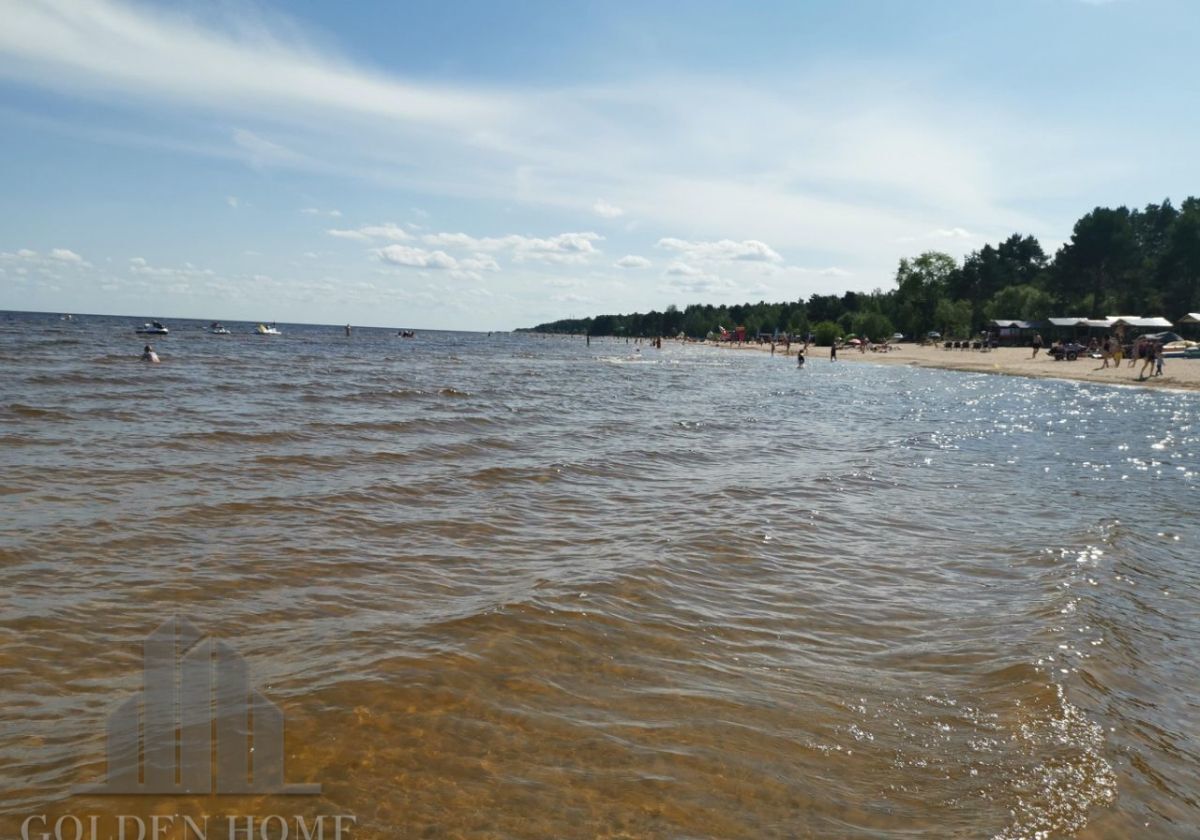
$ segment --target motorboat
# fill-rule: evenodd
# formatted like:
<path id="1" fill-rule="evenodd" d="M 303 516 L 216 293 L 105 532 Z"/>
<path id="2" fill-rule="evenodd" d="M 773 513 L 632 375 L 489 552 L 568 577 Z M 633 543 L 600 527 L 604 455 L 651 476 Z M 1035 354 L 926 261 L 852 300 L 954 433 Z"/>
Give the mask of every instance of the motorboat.
<path id="1" fill-rule="evenodd" d="M 212 334 L 219 335 L 227 335 L 231 334 L 231 331 L 218 322 L 213 322 L 210 326 L 208 331 Z"/>
<path id="2" fill-rule="evenodd" d="M 160 322 L 156 321 L 152 321 L 144 324 L 140 327 L 136 328 L 135 333 L 145 335 L 165 335 L 169 334 L 168 328 Z"/>
<path id="3" fill-rule="evenodd" d="M 399 337 L 408 338 L 415 338 L 415 332 L 408 330 L 403 330 L 398 333 Z"/>
<path id="4" fill-rule="evenodd" d="M 273 324 L 269 326 L 261 323 L 256 326 L 255 330 L 256 334 L 263 335 L 273 335 L 277 336 L 282 334 Z"/>

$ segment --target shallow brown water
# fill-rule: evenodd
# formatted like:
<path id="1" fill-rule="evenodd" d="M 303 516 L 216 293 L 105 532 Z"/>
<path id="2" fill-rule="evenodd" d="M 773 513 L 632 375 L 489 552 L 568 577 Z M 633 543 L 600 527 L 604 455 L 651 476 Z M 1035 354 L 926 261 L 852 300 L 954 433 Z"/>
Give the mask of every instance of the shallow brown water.
<path id="1" fill-rule="evenodd" d="M 781 359 L 665 344 L 661 352 L 610 341 L 429 333 L 407 342 L 386 331 L 284 326 L 284 337 L 211 336 L 183 321 L 158 345 L 164 364 L 140 365 L 129 319 L 0 316 L 0 837 L 15 836 L 28 814 L 355 814 L 357 837 L 1058 837 L 1197 836 L 1200 744 L 1196 490 L 1200 468 L 1197 395 L 815 361 L 800 372 Z M 141 640 L 176 613 L 237 648 L 259 689 L 286 713 L 287 780 L 323 784 L 317 797 L 79 796 L 71 788 L 104 778 L 106 715 L 141 687 Z"/>

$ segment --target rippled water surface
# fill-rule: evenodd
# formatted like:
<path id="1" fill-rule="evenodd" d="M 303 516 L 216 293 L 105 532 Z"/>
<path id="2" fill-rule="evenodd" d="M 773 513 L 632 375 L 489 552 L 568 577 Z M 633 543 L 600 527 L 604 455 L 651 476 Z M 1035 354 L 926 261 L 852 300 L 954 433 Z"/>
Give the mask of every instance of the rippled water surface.
<path id="1" fill-rule="evenodd" d="M 155 343 L 164 363 L 140 364 L 133 319 L 0 315 L 0 828 L 10 837 L 25 814 L 248 813 L 356 814 L 358 837 L 1199 837 L 1200 630 L 1197 395 L 815 360 L 801 371 L 764 353 L 528 336 L 422 333 L 408 341 L 387 330 L 282 326 L 284 336 L 212 335 L 185 321 Z M 140 687 L 141 640 L 165 618 L 178 613 L 238 648 L 260 689 L 287 714 L 287 778 L 324 784 L 320 797 L 161 799 L 72 795 L 72 788 L 104 777 L 106 715 Z"/>

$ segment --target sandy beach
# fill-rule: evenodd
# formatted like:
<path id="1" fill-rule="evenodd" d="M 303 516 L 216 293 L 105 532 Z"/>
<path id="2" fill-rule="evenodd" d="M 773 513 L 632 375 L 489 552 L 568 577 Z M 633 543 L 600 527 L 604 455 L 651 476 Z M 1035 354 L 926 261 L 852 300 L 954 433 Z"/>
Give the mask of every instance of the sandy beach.
<path id="1" fill-rule="evenodd" d="M 1101 360 L 1082 357 L 1074 361 L 1057 361 L 1043 352 L 1031 359 L 1031 349 L 1027 347 L 1004 347 L 984 352 L 980 351 L 946 350 L 939 346 L 900 344 L 887 353 L 861 352 L 853 348 L 839 349 L 838 363 L 867 363 L 891 365 L 908 365 L 974 372 L 1045 378 L 1067 379 L 1108 384 L 1129 385 L 1173 389 L 1200 390 L 1200 359 L 1166 358 L 1163 375 L 1141 381 L 1141 361 L 1131 368 L 1127 358 L 1117 367 L 1101 368 Z M 828 364 L 829 347 L 809 347 L 808 362 L 816 364 Z M 770 352 L 770 344 L 717 344 L 724 348 Z M 793 344 L 790 355 L 793 359 L 798 345 Z M 776 350 L 776 355 L 783 355 L 783 348 L 781 344 Z"/>

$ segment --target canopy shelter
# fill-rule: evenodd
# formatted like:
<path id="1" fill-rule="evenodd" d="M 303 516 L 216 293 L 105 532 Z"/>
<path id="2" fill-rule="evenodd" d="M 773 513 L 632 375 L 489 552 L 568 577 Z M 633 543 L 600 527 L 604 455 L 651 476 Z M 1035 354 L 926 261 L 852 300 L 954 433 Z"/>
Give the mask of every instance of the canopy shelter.
<path id="1" fill-rule="evenodd" d="M 1048 319 L 1047 324 L 1052 336 L 1060 338 L 1069 337 L 1077 340 L 1080 330 L 1091 328 L 1090 320 L 1081 316 L 1072 317 L 1053 317 Z"/>
<path id="2" fill-rule="evenodd" d="M 1163 317 L 1128 317 L 1123 316 L 1111 318 L 1111 326 L 1123 326 L 1138 329 L 1168 329 L 1174 326 L 1172 322 Z"/>
<path id="3" fill-rule="evenodd" d="M 1179 324 L 1200 324 L 1200 312 L 1196 313 L 1188 313 L 1183 317 L 1179 319 Z"/>
<path id="4" fill-rule="evenodd" d="M 1166 331 L 1158 333 L 1146 333 L 1143 338 L 1158 342 L 1165 344 L 1169 344 L 1175 342 L 1182 341 L 1183 337 L 1172 331 Z"/>
<path id="5" fill-rule="evenodd" d="M 990 329 L 995 330 L 998 341 L 1005 344 L 1018 344 L 1031 340 L 1033 332 L 1040 328 L 1041 322 L 1012 319 L 994 319 L 989 322 Z"/>

